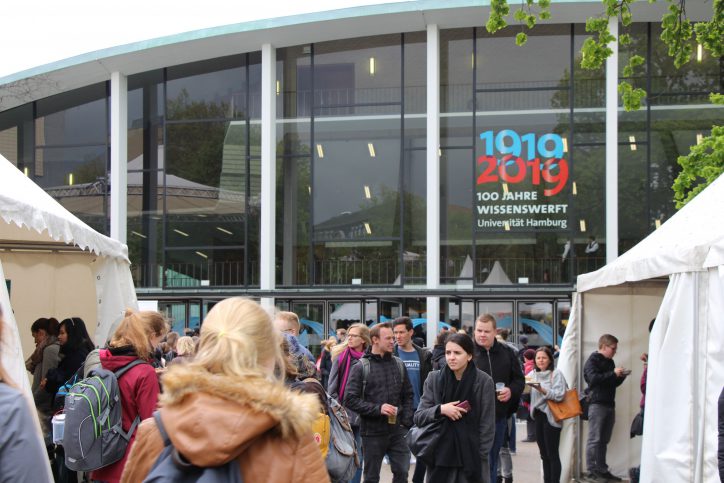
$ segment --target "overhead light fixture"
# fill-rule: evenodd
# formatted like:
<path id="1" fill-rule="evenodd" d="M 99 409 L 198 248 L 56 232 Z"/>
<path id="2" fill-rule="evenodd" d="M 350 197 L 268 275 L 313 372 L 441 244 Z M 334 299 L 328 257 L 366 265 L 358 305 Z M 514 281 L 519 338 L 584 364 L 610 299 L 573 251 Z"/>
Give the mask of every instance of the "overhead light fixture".
<path id="1" fill-rule="evenodd" d="M 473 53 L 471 53 L 471 69 L 474 69 L 475 65 L 475 54 Z"/>
<path id="2" fill-rule="evenodd" d="M 364 222 L 364 224 L 365 230 L 368 235 L 371 235 L 372 233 L 371 227 L 369 223 L 368 222 Z"/>
<path id="3" fill-rule="evenodd" d="M 631 144 L 632 145 L 630 147 L 631 151 L 636 151 L 637 149 L 635 136 L 631 135 L 630 137 L 629 135 L 629 141 Z"/>
<path id="4" fill-rule="evenodd" d="M 28 177 L 29 177 L 29 169 L 28 167 L 24 167 L 23 170 L 25 176 Z"/>
<path id="5" fill-rule="evenodd" d="M 697 145 L 701 144 L 703 141 L 703 134 L 701 133 L 697 133 L 696 135 L 696 139 Z"/>
<path id="6" fill-rule="evenodd" d="M 135 231 L 131 231 L 131 235 L 132 234 L 138 237 L 145 239 L 148 237 L 140 233 Z"/>
<path id="7" fill-rule="evenodd" d="M 205 218 L 208 216 L 204 214 L 197 214 L 196 216 L 200 218 Z"/>
<path id="8" fill-rule="evenodd" d="M 577 195 L 577 185 L 575 181 L 572 184 L 572 193 L 573 195 Z"/>
<path id="9" fill-rule="evenodd" d="M 279 96 L 281 91 L 281 87 L 280 82 L 278 79 L 276 82 L 276 95 Z"/>
<path id="10" fill-rule="evenodd" d="M 510 225 L 508 221 L 505 221 L 504 224 L 504 230 L 506 231 L 510 231 Z"/>
<path id="11" fill-rule="evenodd" d="M 369 62 L 369 72 L 371 76 L 374 76 L 376 73 L 376 62 L 374 57 L 370 57 Z"/>
<path id="12" fill-rule="evenodd" d="M 173 231 L 185 237 L 186 237 L 190 236 L 186 233 L 182 231 L 177 229 L 173 229 Z"/>
<path id="13" fill-rule="evenodd" d="M 216 226 L 218 227 L 215 228 L 219 231 L 228 235 L 233 235 L 233 233 L 232 232 L 221 227 Z"/>
<path id="14" fill-rule="evenodd" d="M 368 185 L 364 185 L 364 188 L 365 196 L 367 199 L 371 199 L 371 191 L 369 186 Z"/>
<path id="15" fill-rule="evenodd" d="M 698 62 L 702 62 L 703 58 L 703 46 L 702 44 L 698 44 L 697 47 L 697 60 Z"/>
<path id="16" fill-rule="evenodd" d="M 655 228 L 658 229 L 660 228 L 661 224 L 661 220 L 657 218 L 656 220 L 655 218 Z"/>
<path id="17" fill-rule="evenodd" d="M 321 144 L 317 144 L 317 153 L 319 158 L 323 158 L 324 157 L 324 153 L 323 148 Z"/>
<path id="18" fill-rule="evenodd" d="M 368 150 L 371 158 L 372 157 L 376 157 L 375 149 L 373 143 L 368 143 Z"/>
<path id="19" fill-rule="evenodd" d="M 569 152 L 568 151 L 568 146 L 567 139 L 566 137 L 562 137 L 563 151 L 565 153 Z"/>
<path id="20" fill-rule="evenodd" d="M 68 178 L 68 184 L 72 186 L 74 183 L 74 177 L 73 173 L 69 173 Z"/>
<path id="21" fill-rule="evenodd" d="M 508 184 L 506 183 L 502 183 L 503 192 L 507 195 L 509 192 Z"/>
<path id="22" fill-rule="evenodd" d="M 581 219 L 579 223 L 580 227 L 580 231 L 582 232 L 586 232 L 586 221 L 583 219 Z"/>
<path id="23" fill-rule="evenodd" d="M 199 251 L 195 251 L 195 253 L 201 257 L 204 257 L 202 258 L 208 259 L 208 255 L 207 255 L 204 253 Z"/>
<path id="24" fill-rule="evenodd" d="M 312 191 L 311 187 L 309 184 L 308 186 L 308 190 L 310 197 L 312 193 Z"/>
<path id="25" fill-rule="evenodd" d="M 438 157 L 441 157 L 442 155 L 442 153 L 441 148 L 438 148 Z"/>

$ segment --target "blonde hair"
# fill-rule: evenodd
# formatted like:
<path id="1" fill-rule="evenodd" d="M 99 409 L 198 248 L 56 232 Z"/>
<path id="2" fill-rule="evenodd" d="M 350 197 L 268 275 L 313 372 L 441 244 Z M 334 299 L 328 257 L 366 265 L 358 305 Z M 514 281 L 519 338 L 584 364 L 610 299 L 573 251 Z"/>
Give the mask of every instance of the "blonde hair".
<path id="1" fill-rule="evenodd" d="M 257 303 L 249 299 L 241 297 L 232 297 L 217 303 L 207 315 L 201 327 L 199 345 L 194 360 L 188 364 L 201 367 L 209 372 L 234 377 L 241 377 L 252 375 L 266 377 L 270 374 L 267 365 L 273 363 L 278 367 L 285 367 L 280 345 L 281 334 L 274 329 L 270 315 Z"/>
<path id="2" fill-rule="evenodd" d="M 149 362 L 153 348 L 150 342 L 151 337 L 157 337 L 165 335 L 169 331 L 169 326 L 163 315 L 155 311 L 134 311 L 131 309 L 127 309 L 122 320 L 113 335 L 109 343 L 109 347 L 115 347 L 132 346 L 139 358 Z"/>
<path id="3" fill-rule="evenodd" d="M 351 329 L 355 328 L 359 329 L 360 335 L 364 343 L 364 349 L 368 348 L 371 344 L 370 333 L 370 329 L 366 324 L 360 323 L 356 323 L 351 325 L 347 328 L 347 338 L 343 342 L 332 347 L 331 352 L 332 359 L 334 359 L 340 355 L 348 346 L 349 340 L 349 333 Z"/>
<path id="4" fill-rule="evenodd" d="M 185 355 L 190 356 L 194 355 L 196 347 L 194 340 L 188 336 L 183 336 L 178 339 L 176 343 L 176 351 L 179 356 Z"/>
<path id="5" fill-rule="evenodd" d="M 289 322 L 293 323 L 296 327 L 297 331 L 301 330 L 301 326 L 299 318 L 296 313 L 288 311 L 279 311 L 275 313 L 274 319 L 279 319 L 289 323 Z"/>

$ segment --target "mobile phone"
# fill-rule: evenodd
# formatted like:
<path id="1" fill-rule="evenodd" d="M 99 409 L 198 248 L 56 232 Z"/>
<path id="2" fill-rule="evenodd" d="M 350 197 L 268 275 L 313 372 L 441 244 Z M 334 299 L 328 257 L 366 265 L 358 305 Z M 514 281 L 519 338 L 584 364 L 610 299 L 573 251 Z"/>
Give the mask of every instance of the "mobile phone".
<path id="1" fill-rule="evenodd" d="M 629 369 L 624 369 L 622 372 L 623 375 L 630 375 L 632 371 Z"/>
<path id="2" fill-rule="evenodd" d="M 530 381 L 531 382 L 526 382 L 527 385 L 532 386 L 540 386 L 540 382 Z"/>
<path id="3" fill-rule="evenodd" d="M 470 403 L 466 400 L 457 404 L 456 406 L 467 411 L 469 411 L 471 408 Z"/>

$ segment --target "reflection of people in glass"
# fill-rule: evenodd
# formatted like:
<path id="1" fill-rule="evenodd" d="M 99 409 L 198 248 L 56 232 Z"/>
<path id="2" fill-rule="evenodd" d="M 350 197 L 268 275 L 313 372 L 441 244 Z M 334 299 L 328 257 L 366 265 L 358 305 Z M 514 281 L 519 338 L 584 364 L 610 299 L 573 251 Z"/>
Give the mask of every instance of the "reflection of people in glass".
<path id="1" fill-rule="evenodd" d="M 589 241 L 585 249 L 587 271 L 591 271 L 596 269 L 596 258 L 598 255 L 599 245 L 592 234 L 588 239 Z"/>
<path id="2" fill-rule="evenodd" d="M 569 255 L 573 256 L 572 255 L 571 248 L 571 241 L 567 240 L 565 243 L 562 255 L 561 256 L 561 281 L 565 282 L 569 280 L 569 266 L 570 264 L 568 260 Z"/>

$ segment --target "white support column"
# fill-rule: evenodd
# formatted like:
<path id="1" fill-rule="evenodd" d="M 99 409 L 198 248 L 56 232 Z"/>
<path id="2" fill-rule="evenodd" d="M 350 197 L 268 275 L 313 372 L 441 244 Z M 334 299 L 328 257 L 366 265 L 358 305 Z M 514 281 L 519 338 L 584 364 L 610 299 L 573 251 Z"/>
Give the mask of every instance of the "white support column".
<path id="1" fill-rule="evenodd" d="M 440 159 L 439 155 L 440 143 L 440 101 L 439 90 L 440 66 L 439 27 L 433 24 L 427 26 L 427 133 L 426 156 L 427 178 L 427 229 L 426 236 L 427 248 L 426 269 L 427 273 L 426 284 L 428 289 L 437 289 L 440 285 Z M 436 336 L 440 310 L 440 297 L 427 297 L 427 346 L 432 348 Z"/>
<path id="2" fill-rule="evenodd" d="M 613 52 L 606 62 L 606 173 L 605 177 L 606 209 L 606 263 L 610 263 L 618 257 L 618 125 L 618 45 L 617 40 L 609 45 Z M 614 16 L 609 19 L 609 31 L 618 40 L 618 18 Z"/>
<path id="3" fill-rule="evenodd" d="M 275 267 L 276 263 L 275 254 L 276 178 L 276 93 L 275 89 L 276 75 L 276 52 L 271 44 L 262 44 L 262 74 L 261 103 L 262 107 L 261 132 L 261 201 L 260 256 L 260 290 L 273 290 L 275 286 Z M 274 308 L 274 298 L 261 298 L 261 305 L 269 309 Z"/>
<path id="4" fill-rule="evenodd" d="M 111 157 L 110 180 L 110 237 L 123 243 L 127 243 L 127 120 L 128 116 L 127 109 L 127 77 L 119 72 L 112 72 L 111 77 L 110 116 L 110 139 Z"/>

